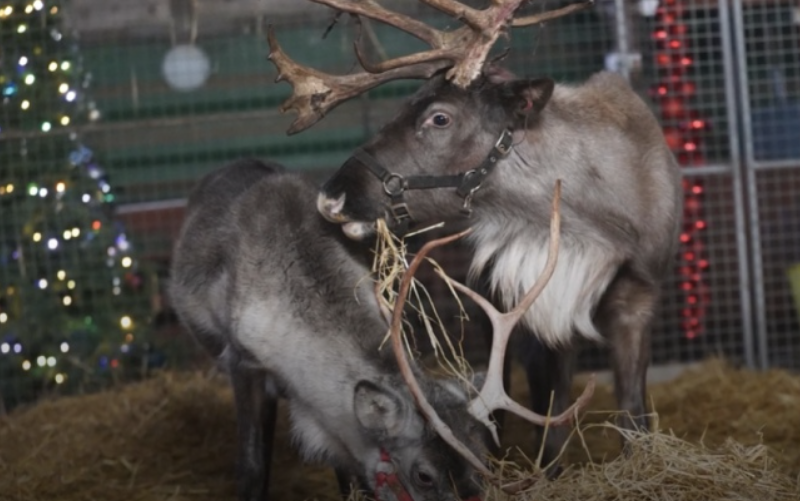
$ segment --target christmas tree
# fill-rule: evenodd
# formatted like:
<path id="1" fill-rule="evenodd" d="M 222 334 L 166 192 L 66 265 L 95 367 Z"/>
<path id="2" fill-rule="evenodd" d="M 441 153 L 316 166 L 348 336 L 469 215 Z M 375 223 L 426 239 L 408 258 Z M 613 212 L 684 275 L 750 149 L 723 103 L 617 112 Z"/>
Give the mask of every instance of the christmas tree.
<path id="1" fill-rule="evenodd" d="M 0 0 L 0 215 L 0 409 L 33 399 L 45 393 L 85 390 L 101 387 L 105 382 L 139 372 L 143 363 L 142 350 L 150 312 L 145 276 L 121 225 L 114 220 L 114 193 L 108 177 L 79 136 L 80 125 L 99 116 L 87 96 L 89 77 L 82 71 L 78 48 L 60 29 L 61 2 L 37 0 Z"/>

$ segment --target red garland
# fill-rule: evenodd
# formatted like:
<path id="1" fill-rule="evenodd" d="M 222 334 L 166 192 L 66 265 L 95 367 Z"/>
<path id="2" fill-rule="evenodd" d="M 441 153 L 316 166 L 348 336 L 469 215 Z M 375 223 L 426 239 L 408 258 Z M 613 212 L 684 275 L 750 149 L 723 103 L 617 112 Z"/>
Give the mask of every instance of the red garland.
<path id="1" fill-rule="evenodd" d="M 686 77 L 694 62 L 690 49 L 688 35 L 689 27 L 681 21 L 684 8 L 679 0 L 662 0 L 656 14 L 656 26 L 653 36 L 656 46 L 655 61 L 660 81 L 652 87 L 651 93 L 655 101 L 659 103 L 665 139 L 683 166 L 697 166 L 705 163 L 701 146 L 702 132 L 708 125 L 696 110 L 690 109 L 689 99 L 695 94 L 696 85 Z M 683 181 L 684 199 L 683 226 L 680 238 L 680 272 L 683 301 L 680 326 L 687 340 L 695 338 L 704 333 L 704 319 L 710 298 L 709 289 L 704 276 L 708 266 L 703 239 L 706 223 L 703 216 L 703 181 L 688 175 Z"/>

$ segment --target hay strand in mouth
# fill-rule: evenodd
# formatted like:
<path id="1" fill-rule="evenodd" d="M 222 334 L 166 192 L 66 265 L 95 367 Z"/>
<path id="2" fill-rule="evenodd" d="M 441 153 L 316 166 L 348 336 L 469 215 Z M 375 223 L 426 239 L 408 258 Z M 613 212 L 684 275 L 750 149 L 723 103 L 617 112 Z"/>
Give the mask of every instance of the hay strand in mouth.
<path id="1" fill-rule="evenodd" d="M 412 236 L 421 234 L 443 227 L 442 223 L 423 228 L 401 238 L 392 233 L 383 219 L 376 221 L 376 244 L 372 269 L 376 282 L 376 293 L 382 310 L 392 312 L 397 299 L 397 286 L 408 268 L 409 256 L 406 239 Z M 436 308 L 433 299 L 428 291 L 420 281 L 413 279 L 407 303 L 412 311 L 416 313 L 426 334 L 440 368 L 448 375 L 459 378 L 466 383 L 471 380 L 471 369 L 465 358 L 460 344 L 454 344 L 447 332 Z M 467 316 L 460 298 L 448 282 L 447 286 L 456 302 L 460 317 L 463 321 Z M 407 352 L 411 355 L 413 341 L 405 333 L 407 329 L 403 329 L 403 337 Z M 440 265 L 429 257 L 425 259 L 438 271 L 443 271 Z M 403 324 L 408 327 L 409 321 Z"/>

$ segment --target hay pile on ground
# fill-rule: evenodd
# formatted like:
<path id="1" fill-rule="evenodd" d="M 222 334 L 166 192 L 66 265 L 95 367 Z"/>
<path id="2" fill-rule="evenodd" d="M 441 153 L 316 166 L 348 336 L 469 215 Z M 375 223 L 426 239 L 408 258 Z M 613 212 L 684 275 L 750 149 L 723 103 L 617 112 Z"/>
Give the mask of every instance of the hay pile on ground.
<path id="1" fill-rule="evenodd" d="M 163 374 L 151 380 L 104 393 L 45 402 L 0 420 L 0 501 L 156 500 L 193 501 L 236 499 L 232 480 L 235 428 L 231 394 L 222 378 L 195 374 Z M 574 439 L 566 453 L 566 461 L 575 465 L 557 481 L 539 483 L 520 499 L 560 501 L 626 500 L 800 500 L 800 378 L 781 371 L 758 373 L 737 370 L 713 360 L 683 374 L 677 380 L 649 388 L 662 430 L 673 429 L 674 436 L 664 433 L 635 437 L 632 457 L 619 459 L 616 432 L 605 421 L 609 413 L 598 411 L 615 408 L 609 389 L 600 385 L 583 421 L 586 446 Z M 274 498 L 288 501 L 315 498 L 322 500 L 337 500 L 336 483 L 328 469 L 302 466 L 288 444 L 286 416 L 281 414 L 272 491 Z M 532 458 L 529 426 L 510 418 L 504 442 L 519 445 Z M 525 390 L 520 372 L 515 374 L 515 393 L 522 400 Z M 593 460 L 603 464 L 582 465 L 588 456 Z"/>

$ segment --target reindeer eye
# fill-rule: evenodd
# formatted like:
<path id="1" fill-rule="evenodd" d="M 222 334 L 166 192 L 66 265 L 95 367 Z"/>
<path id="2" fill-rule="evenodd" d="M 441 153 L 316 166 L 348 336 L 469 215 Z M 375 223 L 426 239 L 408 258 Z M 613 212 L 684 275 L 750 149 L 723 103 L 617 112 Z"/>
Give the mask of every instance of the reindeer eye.
<path id="1" fill-rule="evenodd" d="M 434 483 L 434 477 L 425 472 L 421 470 L 416 470 L 414 473 L 414 480 L 416 484 L 420 487 L 425 488 L 431 488 Z"/>
<path id="2" fill-rule="evenodd" d="M 429 119 L 431 124 L 439 128 L 443 128 L 448 127 L 451 123 L 451 117 L 446 114 L 441 112 L 437 112 Z"/>

